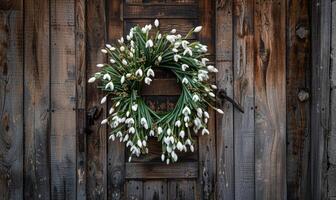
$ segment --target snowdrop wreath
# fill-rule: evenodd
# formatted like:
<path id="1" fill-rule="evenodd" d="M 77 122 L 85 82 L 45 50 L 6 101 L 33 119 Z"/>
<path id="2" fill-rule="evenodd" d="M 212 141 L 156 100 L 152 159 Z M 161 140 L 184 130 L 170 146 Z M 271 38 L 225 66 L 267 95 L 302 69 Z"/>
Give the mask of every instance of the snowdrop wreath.
<path id="1" fill-rule="evenodd" d="M 207 123 L 209 119 L 208 106 L 223 114 L 223 111 L 215 107 L 215 95 L 216 85 L 211 85 L 208 81 L 210 72 L 218 71 L 213 65 L 207 65 L 208 59 L 206 58 L 207 46 L 200 43 L 186 41 L 190 35 L 201 31 L 201 26 L 194 28 L 184 37 L 176 33 L 175 28 L 168 34 L 161 34 L 157 29 L 155 34 L 150 34 L 153 25 L 147 25 L 143 27 L 136 26 L 131 29 L 125 41 L 122 36 L 118 41 L 119 45 L 114 47 L 108 44 L 101 51 L 108 56 L 110 63 L 96 64 L 101 70 L 88 80 L 89 84 L 100 79 L 99 88 L 108 94 L 102 98 L 101 103 L 105 103 L 107 99 L 111 100 L 111 106 L 108 117 L 100 123 L 107 124 L 111 127 L 110 139 L 114 140 L 118 137 L 121 142 L 125 142 L 130 152 L 129 162 L 133 155 L 137 156 L 148 153 L 147 141 L 149 137 L 155 137 L 162 145 L 162 152 L 161 159 L 168 164 L 177 161 L 179 151 L 194 151 L 194 145 L 193 134 L 209 134 Z M 181 94 L 174 109 L 166 113 L 156 113 L 147 106 L 140 93 L 143 84 L 150 85 L 155 75 L 154 68 L 169 70 L 174 73 L 181 88 Z M 154 21 L 154 29 L 159 28 L 159 20 Z"/>

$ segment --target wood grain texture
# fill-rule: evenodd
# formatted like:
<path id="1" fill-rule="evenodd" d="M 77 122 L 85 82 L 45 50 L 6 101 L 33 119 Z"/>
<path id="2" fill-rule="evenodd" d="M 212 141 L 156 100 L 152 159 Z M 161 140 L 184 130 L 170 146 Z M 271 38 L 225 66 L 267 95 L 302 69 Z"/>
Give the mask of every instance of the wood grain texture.
<path id="1" fill-rule="evenodd" d="M 287 139 L 287 199 L 309 199 L 308 169 L 309 159 L 310 139 L 310 110 L 309 106 L 310 100 L 310 76 L 311 78 L 310 68 L 311 64 L 310 59 L 310 34 L 309 5 L 309 1 L 293 1 L 289 0 L 287 3 L 287 47 L 286 51 L 287 56 L 286 97 L 286 117 L 287 121 L 286 125 Z"/>
<path id="2" fill-rule="evenodd" d="M 198 141 L 199 149 L 199 158 L 198 162 L 199 167 L 198 176 L 198 183 L 197 196 L 201 199 L 208 199 L 215 198 L 216 166 L 216 127 L 215 114 L 213 110 L 209 111 L 210 117 L 208 124 L 209 135 L 200 136 Z M 198 36 L 200 41 L 208 46 L 208 53 L 213 55 L 215 51 L 214 43 L 215 45 L 215 39 L 213 36 L 215 33 L 215 1 L 200 0 L 199 3 L 199 24 L 203 27 L 201 31 Z"/>
<path id="3" fill-rule="evenodd" d="M 153 200 L 168 200 L 167 195 L 168 194 L 167 187 L 167 182 L 164 180 L 160 181 L 144 181 L 144 199 Z"/>
<path id="4" fill-rule="evenodd" d="M 75 40 L 75 48 L 76 80 L 76 142 L 77 146 L 76 148 L 77 170 L 76 168 L 77 176 L 77 186 L 76 184 L 77 199 L 86 199 L 86 168 L 87 164 L 86 151 L 86 131 L 85 133 L 86 125 L 86 114 L 85 110 L 86 102 L 86 85 L 87 81 L 86 72 L 86 0 L 75 0 Z"/>
<path id="5" fill-rule="evenodd" d="M 70 1 L 64 0 L 60 1 L 52 0 L 51 3 L 51 30 L 50 34 L 51 48 L 51 67 L 50 71 L 51 75 L 50 79 L 51 117 L 50 155 L 51 161 L 51 199 L 76 199 L 76 122 L 76 114 L 75 110 L 76 104 L 76 79 L 75 56 L 75 32 L 74 1 Z"/>
<path id="6" fill-rule="evenodd" d="M 254 143 L 255 138 L 254 117 L 254 41 L 254 25 L 253 21 L 254 19 L 253 0 L 234 1 L 233 26 L 233 45 L 234 53 L 233 57 L 234 63 L 233 73 L 234 81 L 234 94 L 235 100 L 243 106 L 245 112 L 243 113 L 234 108 L 234 158 L 235 174 L 234 178 L 235 188 L 235 199 L 247 200 L 248 199 L 255 199 L 255 186 L 254 182 L 255 178 Z"/>
<path id="7" fill-rule="evenodd" d="M 97 84 L 87 84 L 86 102 L 87 122 L 86 132 L 87 134 L 87 190 L 87 199 L 107 199 L 107 136 L 106 127 L 100 125 L 103 118 L 105 118 L 106 110 L 106 105 L 100 105 L 100 101 L 104 94 L 97 89 Z M 107 25 L 105 9 L 106 11 L 105 0 L 96 0 L 94 1 L 87 1 L 87 19 L 86 17 L 87 24 L 87 41 L 86 45 L 87 49 L 87 68 L 86 73 L 88 78 L 98 71 L 96 64 L 105 62 L 106 58 L 104 54 L 102 54 L 100 50 L 104 47 L 105 41 L 107 37 Z"/>
<path id="8" fill-rule="evenodd" d="M 256 192 L 256 199 L 286 199 L 286 103 L 285 85 L 286 79 L 286 57 L 285 52 L 286 48 L 285 33 L 285 9 L 286 3 L 283 1 L 261 1 L 257 0 L 255 3 L 254 27 L 255 35 L 254 41 L 255 47 L 255 61 L 254 65 L 255 81 L 255 135 L 255 162 L 256 178 L 255 182 Z"/>
<path id="9" fill-rule="evenodd" d="M 330 78 L 329 80 L 330 60 L 331 24 L 331 1 L 321 0 L 323 1 L 317 1 L 313 0 L 311 5 L 312 15 L 312 62 L 312 74 L 311 89 L 312 93 L 311 106 L 311 166 L 311 185 L 310 190 L 312 199 L 326 199 L 327 180 L 324 175 L 325 170 L 327 166 L 326 153 L 326 138 L 329 132 L 330 114 Z"/>
<path id="10" fill-rule="evenodd" d="M 22 115 L 23 109 L 23 49 L 23 10 L 0 10 L 0 98 L 0 180 L 0 199 L 23 199 L 23 128 L 24 120 Z M 19 0 L 20 8 L 22 8 L 22 1 Z"/>
<path id="11" fill-rule="evenodd" d="M 142 181 L 134 180 L 130 180 L 126 182 L 126 199 L 135 200 L 139 200 L 143 199 L 143 183 Z"/>
<path id="12" fill-rule="evenodd" d="M 225 101 L 220 105 L 224 112 L 224 115 L 216 114 L 217 122 L 216 126 L 217 134 L 216 142 L 217 158 L 216 156 L 217 164 L 217 172 L 216 199 L 223 199 L 234 200 L 234 156 L 233 113 L 233 108 L 231 103 Z M 219 71 L 217 74 L 217 79 L 216 81 L 219 88 L 225 90 L 228 96 L 233 96 L 233 65 L 232 61 L 233 51 L 232 47 L 233 45 L 233 1 L 217 1 L 216 10 L 216 65 Z"/>
<path id="13" fill-rule="evenodd" d="M 192 200 L 196 199 L 196 181 L 194 180 L 182 180 L 176 179 L 178 180 L 169 180 L 168 183 L 168 189 L 169 187 L 168 195 L 169 199 L 174 200 Z"/>
<path id="14" fill-rule="evenodd" d="M 24 99 L 25 145 L 25 175 L 24 179 L 25 183 L 24 192 L 25 199 L 50 199 L 50 177 L 49 154 L 50 120 L 50 44 L 50 35 L 49 30 L 50 26 L 49 15 L 50 17 L 49 1 L 43 0 L 27 0 L 24 5 L 25 13 L 25 22 L 24 27 L 25 31 L 24 60 L 25 58 L 24 66 L 25 70 L 24 77 Z"/>

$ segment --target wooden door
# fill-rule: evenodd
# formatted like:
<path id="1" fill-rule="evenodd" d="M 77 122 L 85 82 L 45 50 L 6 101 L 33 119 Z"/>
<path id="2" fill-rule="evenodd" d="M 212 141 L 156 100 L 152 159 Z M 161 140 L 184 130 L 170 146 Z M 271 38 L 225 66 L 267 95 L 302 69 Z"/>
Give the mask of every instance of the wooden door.
<path id="1" fill-rule="evenodd" d="M 190 153 L 180 154 L 178 163 L 168 165 L 161 162 L 161 145 L 154 139 L 149 141 L 149 147 L 150 151 L 148 155 L 137 158 L 133 158 L 131 163 L 128 162 L 127 151 L 122 144 L 115 142 L 109 146 L 109 158 L 108 158 L 111 180 L 112 190 L 114 191 L 111 195 L 116 197 L 125 195 L 126 199 L 194 199 L 199 198 L 208 199 L 214 195 L 214 178 L 216 162 L 215 147 L 215 117 L 212 112 L 212 120 L 209 124 L 211 132 L 210 136 L 203 136 L 197 139 L 198 144 L 194 153 Z M 213 10 L 211 1 L 185 0 L 178 1 L 174 0 L 163 1 L 159 0 L 126 0 L 123 2 L 119 2 L 122 8 L 118 10 L 116 1 L 113 1 L 111 8 L 117 12 L 109 16 L 109 41 L 115 41 L 122 35 L 126 36 L 131 28 L 137 24 L 142 26 L 146 24 L 153 23 L 155 19 L 160 19 L 160 32 L 168 32 L 173 28 L 177 29 L 177 32 L 185 36 L 191 28 L 199 25 L 203 25 L 203 30 L 200 34 L 192 36 L 191 40 L 199 39 L 208 46 L 211 60 L 213 61 L 214 55 L 213 40 L 215 36 L 213 33 Z M 172 73 L 165 71 L 156 71 L 155 79 L 150 87 L 145 87 L 142 94 L 149 106 L 156 111 L 168 111 L 174 107 L 180 92 L 175 78 Z M 120 10 L 119 17 L 117 14 Z M 119 30 L 123 30 L 122 34 Z"/>

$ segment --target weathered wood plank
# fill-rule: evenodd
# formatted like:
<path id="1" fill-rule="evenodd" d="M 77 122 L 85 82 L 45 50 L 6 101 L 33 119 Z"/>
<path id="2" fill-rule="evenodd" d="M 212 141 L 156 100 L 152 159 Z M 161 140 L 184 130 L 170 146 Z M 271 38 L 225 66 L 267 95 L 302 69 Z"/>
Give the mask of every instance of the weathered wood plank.
<path id="1" fill-rule="evenodd" d="M 255 175 L 256 199 L 286 199 L 286 103 L 286 95 L 285 91 L 286 75 L 286 43 L 285 38 L 286 34 L 285 21 L 285 1 L 266 1 L 256 0 L 254 6 L 255 10 L 254 21 L 254 26 L 255 36 L 254 41 L 255 47 L 255 61 L 254 65 L 255 79 L 255 135 Z"/>
<path id="2" fill-rule="evenodd" d="M 109 140 L 108 143 L 108 183 L 107 187 L 108 189 L 108 199 L 124 199 L 125 197 L 124 191 L 125 177 L 125 144 L 121 142 Z M 123 7 L 122 0 L 109 0 L 108 3 L 108 11 L 109 9 L 108 17 L 108 41 L 113 43 L 117 43 L 117 39 L 124 35 L 123 34 L 124 27 L 120 17 L 123 11 L 122 12 Z"/>
<path id="3" fill-rule="evenodd" d="M 209 111 L 210 117 L 208 124 L 209 135 L 200 136 L 198 141 L 199 149 L 199 158 L 198 162 L 199 167 L 198 176 L 198 183 L 197 196 L 201 199 L 206 199 L 215 198 L 215 188 L 216 160 L 216 118 L 215 114 L 212 110 Z M 215 1 L 200 0 L 198 4 L 199 14 L 199 24 L 203 27 L 201 32 L 198 35 L 200 41 L 208 46 L 208 53 L 212 54 L 215 50 L 214 46 L 215 42 L 215 37 L 212 36 L 215 34 Z"/>
<path id="4" fill-rule="evenodd" d="M 126 199 L 135 200 L 139 200 L 143 199 L 143 182 L 141 181 L 134 180 L 130 180 L 126 182 Z"/>
<path id="5" fill-rule="evenodd" d="M 310 195 L 312 199 L 326 199 L 326 184 L 327 180 L 323 175 L 324 168 L 326 168 L 326 139 L 329 131 L 330 101 L 330 85 L 329 74 L 330 64 L 331 14 L 331 1 L 324 0 L 320 1 L 313 0 L 311 6 L 312 16 L 311 21 L 312 19 L 312 72 L 311 89 L 312 93 L 311 106 L 311 175 L 311 182 Z"/>
<path id="6" fill-rule="evenodd" d="M 164 179 L 163 181 L 144 181 L 144 199 L 161 200 L 167 200 L 167 183 Z"/>
<path id="7" fill-rule="evenodd" d="M 0 10 L 24 10 L 22 9 L 23 5 L 22 0 L 0 0 Z"/>
<path id="8" fill-rule="evenodd" d="M 196 184 L 195 180 L 185 180 L 181 179 L 183 180 L 169 180 L 168 183 L 168 195 L 169 199 L 174 200 L 192 200 L 196 199 Z"/>
<path id="9" fill-rule="evenodd" d="M 0 98 L 0 170 L 0 199 L 23 199 L 23 119 L 23 74 L 23 10 L 8 10 L 6 11 L 0 10 Z M 20 5 L 22 9 L 22 1 L 19 1 Z"/>
<path id="10" fill-rule="evenodd" d="M 24 26 L 25 30 L 24 56 L 25 56 L 24 90 L 25 142 L 25 178 L 24 195 L 26 199 L 50 199 L 50 171 L 49 160 L 50 108 L 50 52 L 49 15 L 50 17 L 49 1 L 43 0 L 27 0 L 24 5 L 25 13 L 25 22 Z"/>
<path id="11" fill-rule="evenodd" d="M 107 197 L 107 136 L 106 127 L 100 125 L 102 119 L 105 117 L 106 109 L 106 105 L 100 105 L 100 100 L 103 96 L 102 92 L 99 91 L 96 84 L 88 84 L 87 87 L 86 103 L 87 121 L 87 193 L 87 199 L 106 199 Z M 87 1 L 87 19 L 86 17 L 87 25 L 87 41 L 86 45 L 87 49 L 87 77 L 91 77 L 98 69 L 95 67 L 97 63 L 101 63 L 106 61 L 105 55 L 101 53 L 100 49 L 104 47 L 105 42 L 107 35 L 107 24 L 105 11 L 106 9 L 104 0 L 96 0 L 94 1 Z"/>
<path id="12" fill-rule="evenodd" d="M 76 0 L 75 3 L 75 34 L 76 34 L 75 38 L 76 44 L 75 48 L 76 53 L 75 57 L 76 67 L 76 130 L 77 146 L 76 150 L 77 154 L 76 159 L 77 157 L 77 180 L 76 197 L 81 200 L 86 198 L 86 168 L 87 164 L 86 155 L 86 135 L 85 131 L 86 125 L 86 114 L 85 110 L 86 98 L 86 85 L 87 81 L 86 72 L 86 0 Z"/>
<path id="13" fill-rule="evenodd" d="M 139 19 L 146 18 L 153 19 L 160 18 L 160 19 L 164 18 L 175 19 L 179 18 L 188 19 L 190 18 L 195 19 L 198 17 L 197 7 L 193 5 L 175 5 L 165 4 L 161 5 L 155 4 L 143 4 L 135 5 L 125 4 L 123 14 L 124 12 L 123 18 L 126 19 Z"/>
<path id="14" fill-rule="evenodd" d="M 198 174 L 198 163 L 196 162 L 183 162 L 166 165 L 165 163 L 159 162 L 144 162 L 142 163 L 126 163 L 125 166 L 125 177 L 128 179 L 139 179 L 143 178 L 150 179 L 175 178 L 197 178 Z"/>
<path id="15" fill-rule="evenodd" d="M 294 1 L 288 0 L 287 4 L 287 64 L 286 99 L 287 121 L 286 125 L 287 139 L 287 199 L 309 199 L 308 168 L 310 143 L 309 139 L 310 131 L 310 110 L 309 106 L 310 84 L 310 68 L 311 64 L 310 59 L 310 34 L 309 5 L 309 1 Z"/>
<path id="16" fill-rule="evenodd" d="M 175 79 L 154 79 L 151 83 L 151 85 L 146 85 L 142 88 L 141 95 L 147 96 L 149 95 L 153 95 L 157 96 L 162 95 L 170 95 L 172 96 L 181 94 L 181 87 L 178 85 L 181 83 L 177 83 L 177 80 Z"/>
<path id="17" fill-rule="evenodd" d="M 168 3 L 175 4 L 187 4 L 196 3 L 196 0 L 126 0 L 126 3 L 134 4 L 139 3 L 163 3 L 168 4 L 166 3 L 170 4 Z"/>
<path id="18" fill-rule="evenodd" d="M 234 159 L 233 126 L 233 108 L 231 104 L 225 101 L 221 108 L 225 114 L 216 116 L 217 120 L 217 136 L 216 140 L 217 158 L 216 156 L 217 164 L 217 182 L 216 195 L 217 199 L 223 199 L 234 200 Z M 232 61 L 233 51 L 232 49 L 233 43 L 233 1 L 217 1 L 216 10 L 216 39 L 217 37 L 216 46 L 216 65 L 219 71 L 217 74 L 217 84 L 219 88 L 225 90 L 229 96 L 233 96 L 233 65 Z"/>
<path id="19" fill-rule="evenodd" d="M 254 143 L 255 136 L 254 129 L 254 53 L 254 29 L 253 0 L 235 0 L 234 3 L 233 39 L 234 57 L 234 67 L 233 71 L 234 83 L 234 94 L 235 100 L 239 102 L 243 107 L 245 112 L 243 113 L 234 108 L 234 156 L 235 174 L 234 178 L 235 188 L 235 199 L 246 200 L 255 198 L 254 195 L 255 187 L 254 182 L 255 178 Z"/>
<path id="20" fill-rule="evenodd" d="M 50 79 L 51 117 L 50 155 L 51 161 L 51 191 L 52 199 L 76 199 L 76 114 L 75 110 L 76 104 L 76 85 L 75 52 L 75 38 L 74 17 L 74 13 L 75 5 L 74 1 L 61 0 L 51 0 L 51 26 L 50 30 L 51 52 L 51 75 Z"/>

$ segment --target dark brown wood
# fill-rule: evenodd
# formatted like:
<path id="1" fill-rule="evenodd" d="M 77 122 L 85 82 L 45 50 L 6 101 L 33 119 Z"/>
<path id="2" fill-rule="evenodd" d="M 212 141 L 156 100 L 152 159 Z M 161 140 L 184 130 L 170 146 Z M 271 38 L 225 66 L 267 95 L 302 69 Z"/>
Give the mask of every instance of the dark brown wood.
<path id="1" fill-rule="evenodd" d="M 235 174 L 234 178 L 235 188 L 235 199 L 239 199 L 243 200 L 254 199 L 255 183 L 255 170 L 254 149 L 255 145 L 254 141 L 255 137 L 254 118 L 254 51 L 254 22 L 253 0 L 236 0 L 234 3 L 233 41 L 234 55 L 234 67 L 233 71 L 234 83 L 234 96 L 236 101 L 240 103 L 244 109 L 244 114 L 235 108 L 234 113 L 234 156 Z"/>
<path id="2" fill-rule="evenodd" d="M 143 199 L 143 182 L 141 181 L 134 180 L 130 180 L 126 182 L 126 194 L 127 194 L 126 198 L 128 199 L 135 200 L 139 200 Z"/>
<path id="3" fill-rule="evenodd" d="M 50 78 L 51 116 L 50 150 L 51 176 L 51 199 L 76 199 L 76 114 L 75 110 L 76 106 L 76 84 L 75 51 L 75 18 L 74 13 L 75 5 L 75 1 L 59 0 L 50 0 L 51 13 L 50 20 L 51 25 L 50 30 L 51 54 L 51 67 L 50 72 L 52 75 Z"/>
<path id="4" fill-rule="evenodd" d="M 141 93 L 141 95 L 147 96 L 149 95 L 153 96 L 168 95 L 174 96 L 175 95 L 180 95 L 181 93 L 181 89 L 179 86 L 180 83 L 179 82 L 178 84 L 176 79 L 154 79 L 151 83 L 151 85 L 149 86 L 145 85 L 142 90 Z"/>
<path id="5" fill-rule="evenodd" d="M 126 173 L 125 175 L 127 179 L 139 179 L 143 178 L 150 179 L 176 178 L 197 178 L 198 174 L 198 163 L 196 162 L 181 162 L 173 164 L 168 165 L 164 163 L 160 162 L 143 162 L 141 163 L 126 163 L 125 167 Z"/>
<path id="6" fill-rule="evenodd" d="M 287 199 L 309 199 L 308 169 L 310 142 L 309 143 L 310 129 L 309 125 L 310 121 L 310 110 L 309 106 L 310 100 L 310 36 L 309 1 L 287 1 L 287 65 L 286 98 L 287 121 L 286 125 L 287 139 Z"/>
<path id="7" fill-rule="evenodd" d="M 22 0 L 0 0 L 0 10 L 22 10 L 23 5 Z"/>
<path id="8" fill-rule="evenodd" d="M 25 22 L 24 26 L 25 32 L 24 55 L 24 97 L 25 145 L 25 162 L 24 193 L 25 199 L 50 199 L 50 174 L 49 157 L 50 115 L 50 42 L 49 44 L 50 36 L 49 30 L 50 26 L 49 15 L 50 17 L 49 1 L 43 0 L 27 0 L 24 5 L 25 13 Z"/>
<path id="9" fill-rule="evenodd" d="M 283 1 L 264 1 L 256 0 L 254 6 L 255 10 L 254 15 L 254 27 L 255 35 L 254 39 L 255 57 L 254 64 L 255 86 L 255 174 L 256 199 L 286 199 L 286 100 L 285 88 L 286 76 L 286 57 L 285 53 L 286 47 L 285 9 L 286 3 Z"/>
<path id="10" fill-rule="evenodd" d="M 167 182 L 165 181 L 145 181 L 144 184 L 144 199 L 162 200 L 167 200 Z"/>
<path id="11" fill-rule="evenodd" d="M 0 10 L 0 98 L 0 170 L 0 199 L 23 199 L 23 193 L 23 131 L 24 119 L 22 114 L 23 110 L 23 71 L 24 73 L 23 64 L 23 10 L 12 10 L 11 7 L 8 11 Z M 21 9 L 23 1 L 18 1 Z"/>
<path id="12" fill-rule="evenodd" d="M 169 199 L 174 200 L 192 200 L 196 199 L 196 195 L 195 197 L 196 191 L 196 181 L 194 180 L 170 180 L 168 183 L 168 189 L 169 187 L 168 195 Z"/>
<path id="13" fill-rule="evenodd" d="M 75 0 L 75 18 L 76 16 L 75 27 L 75 41 L 76 41 L 75 45 L 76 56 L 75 60 L 76 64 L 76 139 L 77 145 L 76 149 L 77 157 L 77 170 L 76 168 L 77 176 L 77 181 L 76 196 L 78 200 L 86 199 L 86 174 L 87 170 L 86 145 L 87 147 L 86 138 L 86 114 L 85 110 L 86 102 L 86 85 L 87 81 L 86 72 L 86 0 Z"/>
<path id="14" fill-rule="evenodd" d="M 311 5 L 312 15 L 312 70 L 311 91 L 312 95 L 311 104 L 311 168 L 311 185 L 310 190 L 312 199 L 326 199 L 327 183 L 323 173 L 327 167 L 326 158 L 326 137 L 328 136 L 330 119 L 330 81 L 329 77 L 330 61 L 331 24 L 331 1 L 323 0 L 319 1 L 313 0 Z"/>
<path id="15" fill-rule="evenodd" d="M 223 115 L 216 114 L 217 121 L 216 128 L 217 132 L 216 145 L 217 154 L 216 158 L 217 162 L 217 171 L 216 178 L 217 182 L 216 195 L 217 199 L 223 199 L 234 200 L 234 159 L 233 126 L 233 108 L 231 103 L 225 102 L 221 108 L 225 114 Z M 216 8 L 216 65 L 219 71 L 217 74 L 217 84 L 219 88 L 225 90 L 228 96 L 233 96 L 233 64 L 232 60 L 233 52 L 232 46 L 233 34 L 233 1 L 217 1 Z"/>

